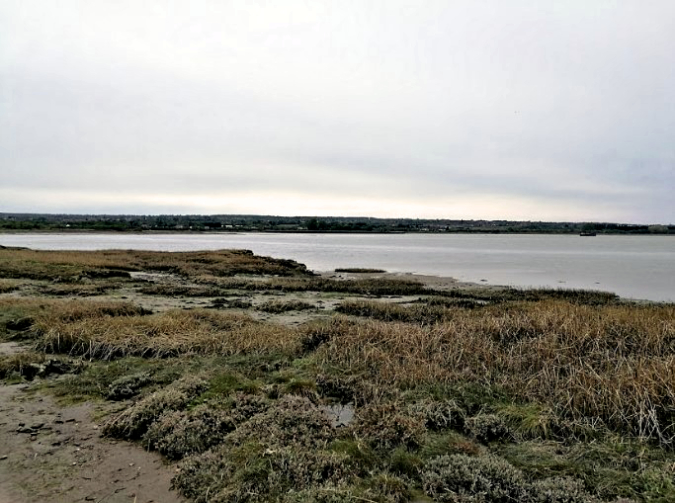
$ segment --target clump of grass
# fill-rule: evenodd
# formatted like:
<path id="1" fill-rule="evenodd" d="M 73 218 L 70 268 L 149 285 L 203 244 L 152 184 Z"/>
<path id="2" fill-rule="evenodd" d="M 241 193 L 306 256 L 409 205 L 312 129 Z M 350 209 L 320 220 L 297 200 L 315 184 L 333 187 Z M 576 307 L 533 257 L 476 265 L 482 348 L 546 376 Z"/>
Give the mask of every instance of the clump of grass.
<path id="1" fill-rule="evenodd" d="M 68 401 L 76 402 L 103 399 L 110 400 L 117 399 L 122 400 L 136 396 L 146 389 L 165 386 L 175 381 L 185 374 L 199 372 L 200 368 L 198 362 L 185 358 L 149 359 L 134 357 L 130 357 L 112 361 L 89 361 L 83 368 L 81 372 L 75 375 L 69 375 L 49 383 L 49 389 L 51 393 Z"/>
<path id="2" fill-rule="evenodd" d="M 141 316 L 151 314 L 148 310 L 128 302 L 97 300 L 55 300 L 33 299 L 18 299 L 13 303 L 16 307 L 26 309 L 35 313 L 35 328 L 38 333 L 44 333 L 52 322 L 75 322 L 81 320 L 120 317 Z"/>
<path id="3" fill-rule="evenodd" d="M 427 287 L 421 282 L 409 279 L 391 278 L 371 278 L 343 279 L 312 277 L 258 278 L 226 278 L 202 277 L 200 281 L 219 286 L 225 289 L 233 289 L 255 291 L 302 292 L 330 292 L 350 294 L 379 296 L 390 295 L 426 295 L 439 293 Z"/>
<path id="4" fill-rule="evenodd" d="M 318 374 L 315 380 L 316 384 L 316 388 L 320 396 L 331 399 L 336 400 L 343 405 L 351 403 L 358 405 L 362 405 L 388 398 L 395 396 L 397 391 L 388 386 L 378 385 L 374 384 L 360 375 L 340 375 Z"/>
<path id="5" fill-rule="evenodd" d="M 311 400 L 315 400 L 317 395 L 316 390 L 316 384 L 314 380 L 306 378 L 293 378 L 284 384 L 284 392 L 287 394 L 307 397 Z"/>
<path id="6" fill-rule="evenodd" d="M 516 437 L 522 439 L 547 439 L 555 437 L 560 437 L 561 432 L 566 431 L 569 435 L 569 426 L 565 427 L 551 407 L 535 403 L 527 404 L 509 404 L 499 408 L 498 414 L 505 422 L 513 432 Z"/>
<path id="7" fill-rule="evenodd" d="M 113 381 L 109 386 L 105 396 L 109 400 L 117 401 L 129 399 L 139 394 L 142 388 L 152 382 L 151 374 L 145 370 L 144 372 L 136 373 L 129 375 L 125 375 Z"/>
<path id="8" fill-rule="evenodd" d="M 393 473 L 414 480 L 419 478 L 422 466 L 423 466 L 423 460 L 416 454 L 411 452 L 405 448 L 399 447 L 393 451 L 388 461 L 388 469 Z"/>
<path id="9" fill-rule="evenodd" d="M 445 307 L 431 306 L 424 304 L 417 304 L 410 306 L 406 306 L 384 302 L 356 300 L 344 301 L 335 307 L 336 312 L 344 314 L 371 318 L 384 321 L 399 321 L 411 323 L 430 324 L 445 320 L 452 316 L 452 312 Z"/>
<path id="10" fill-rule="evenodd" d="M 302 332 L 301 345 L 304 352 L 314 351 L 320 346 L 330 341 L 341 334 L 346 330 L 348 330 L 347 325 L 353 324 L 345 318 L 332 318 L 329 322 L 322 321 L 309 323 L 302 328 Z"/>
<path id="11" fill-rule="evenodd" d="M 204 310 L 174 310 L 148 316 L 108 317 L 88 318 L 71 321 L 54 321 L 40 324 L 43 335 L 38 342 L 39 349 L 49 352 L 77 354 L 89 358 L 109 359 L 133 355 L 148 357 L 164 357 L 185 354 L 221 354 L 287 352 L 297 351 L 300 342 L 298 334 L 288 328 L 256 321 L 245 315 L 230 313 L 220 313 Z"/>
<path id="12" fill-rule="evenodd" d="M 0 294 L 7 293 L 20 289 L 21 284 L 18 280 L 12 279 L 6 279 L 0 278 Z"/>
<path id="13" fill-rule="evenodd" d="M 441 296 L 447 292 L 439 292 L 432 296 L 421 297 L 413 301 L 413 303 L 425 305 L 431 307 L 443 307 L 447 309 L 452 309 L 461 308 L 472 309 L 482 307 L 489 303 L 480 299 L 447 297 Z"/>
<path id="14" fill-rule="evenodd" d="M 412 496 L 412 492 L 407 481 L 395 475 L 387 473 L 380 473 L 371 477 L 365 481 L 368 491 L 363 494 L 382 501 L 394 503 L 405 503 L 409 502 Z"/>
<path id="15" fill-rule="evenodd" d="M 366 476 L 374 471 L 377 466 L 381 464 L 382 458 L 381 454 L 374 451 L 368 443 L 356 438 L 338 438 L 329 445 L 330 450 L 339 453 L 346 455 L 345 459 L 349 462 L 353 469 L 357 471 L 359 476 Z"/>
<path id="16" fill-rule="evenodd" d="M 424 442 L 419 451 L 420 456 L 425 459 L 429 459 L 444 455 L 449 455 L 460 454 L 470 456 L 477 456 L 486 452 L 487 448 L 478 443 L 473 439 L 465 436 L 455 431 L 445 431 L 443 432 L 432 432 L 426 435 Z"/>
<path id="17" fill-rule="evenodd" d="M 15 377 L 24 377 L 31 380 L 39 371 L 39 366 L 45 362 L 46 358 L 43 353 L 29 352 L 24 352 L 16 354 L 0 356 L 0 379 L 5 379 Z"/>
<path id="18" fill-rule="evenodd" d="M 310 303 L 298 300 L 282 301 L 284 300 L 276 300 L 270 301 L 258 305 L 256 309 L 266 312 L 276 314 L 292 311 L 312 310 L 317 309 L 315 305 Z"/>
<path id="19" fill-rule="evenodd" d="M 333 376 L 321 374 L 316 377 L 317 390 L 321 396 L 331 398 L 337 399 L 340 403 L 345 404 L 356 401 L 356 397 L 358 394 L 358 379 L 354 377 L 343 378 L 339 376 Z"/>
<path id="20" fill-rule="evenodd" d="M 92 296 L 103 295 L 120 286 L 118 284 L 110 283 L 105 283 L 101 284 L 97 283 L 53 283 L 55 284 L 44 285 L 39 288 L 39 292 L 44 295 L 63 296 L 78 296 L 82 297 L 87 296 Z"/>
<path id="21" fill-rule="evenodd" d="M 240 298 L 228 299 L 220 297 L 213 300 L 210 308 L 219 309 L 225 308 L 240 309 L 246 310 L 252 308 L 253 304 L 251 300 L 247 298 Z"/>
<path id="22" fill-rule="evenodd" d="M 459 299 L 465 299 L 471 301 L 479 301 L 496 304 L 511 302 L 536 302 L 550 300 L 565 300 L 575 304 L 592 306 L 616 304 L 620 299 L 615 293 L 592 290 L 539 288 L 527 289 L 512 287 L 472 288 L 455 288 L 441 292 L 436 292 L 436 295 L 441 295 L 448 298 Z"/>
<path id="23" fill-rule="evenodd" d="M 16 297 L 18 298 L 0 298 L 0 329 L 11 338 L 36 338 L 41 336 L 54 324 L 72 322 L 87 319 L 132 316 L 141 316 L 149 313 L 149 311 L 127 302 L 123 302 L 96 300 L 70 300 Z"/>
<path id="24" fill-rule="evenodd" d="M 208 380 L 208 389 L 198 399 L 203 403 L 210 401 L 220 401 L 225 399 L 235 393 L 238 395 L 254 395 L 260 391 L 260 383 L 250 379 L 241 373 L 234 370 L 229 367 L 223 370 L 219 369 L 211 370 Z"/>
<path id="25" fill-rule="evenodd" d="M 34 319 L 30 317 L 21 317 L 19 318 L 9 319 L 5 321 L 4 326 L 5 331 L 23 332 L 27 332 L 32 326 L 34 322 Z"/>
<path id="26" fill-rule="evenodd" d="M 248 250 L 229 250 L 186 252 L 165 252 L 126 250 L 86 251 L 38 251 L 26 249 L 0 249 L 0 275 L 9 278 L 21 278 L 70 281 L 76 281 L 83 277 L 95 278 L 128 277 L 130 271 L 158 271 L 193 277 L 201 276 L 208 277 L 233 276 L 237 274 L 262 274 L 284 276 L 307 276 L 311 275 L 304 265 L 288 260 L 256 256 Z"/>
<path id="27" fill-rule="evenodd" d="M 158 451 L 168 458 L 174 460 L 181 459 L 189 455 L 201 453 L 223 441 L 225 436 L 236 428 L 235 421 L 223 411 L 215 409 L 208 405 L 202 405 L 192 410 L 186 411 L 173 411 L 164 413 L 158 420 L 151 424 L 143 438 L 149 448 Z"/>
<path id="28" fill-rule="evenodd" d="M 119 414 L 110 419 L 103 427 L 102 431 L 104 435 L 118 438 L 131 439 L 140 439 L 152 424 L 165 412 L 181 410 L 197 395 L 206 389 L 206 381 L 198 377 L 185 377 L 158 391 L 144 398 Z"/>
<path id="29" fill-rule="evenodd" d="M 412 404 L 408 407 L 412 414 L 424 418 L 426 428 L 435 431 L 439 431 L 449 429 L 462 430 L 465 422 L 465 411 L 453 400 L 433 401 L 435 400 L 425 400 Z"/>
<path id="30" fill-rule="evenodd" d="M 389 402 L 388 403 L 376 404 L 364 407 L 356 413 L 356 421 L 350 427 L 356 436 L 369 442 L 374 449 L 386 450 L 401 446 L 409 448 L 418 448 L 422 443 L 425 432 L 424 419 L 418 416 L 410 415 L 401 404 Z"/>
<path id="31" fill-rule="evenodd" d="M 496 414 L 479 414 L 466 420 L 466 428 L 469 433 L 480 442 L 486 444 L 493 442 L 503 442 L 513 440 L 514 437 L 512 432 L 502 417 Z"/>
<path id="32" fill-rule="evenodd" d="M 168 283 L 159 283 L 146 286 L 139 289 L 139 292 L 145 295 L 151 295 L 177 297 L 177 296 L 190 297 L 217 297 L 223 294 L 222 289 L 216 287 L 202 286 L 195 286 L 179 285 Z"/>

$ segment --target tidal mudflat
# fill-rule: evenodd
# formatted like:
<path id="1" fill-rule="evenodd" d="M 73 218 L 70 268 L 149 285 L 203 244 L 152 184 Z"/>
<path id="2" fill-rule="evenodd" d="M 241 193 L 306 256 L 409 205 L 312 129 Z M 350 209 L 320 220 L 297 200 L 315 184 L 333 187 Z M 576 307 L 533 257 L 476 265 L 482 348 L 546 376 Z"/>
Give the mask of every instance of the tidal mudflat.
<path id="1" fill-rule="evenodd" d="M 318 275 L 296 262 L 259 256 L 240 250 L 190 252 L 110 251 L 40 251 L 0 248 L 0 391 L 0 501 L 27 502 L 117 501 L 256 502 L 563 502 L 672 501 L 675 490 L 675 305 L 662 303 L 635 303 L 598 291 L 488 287 L 438 278 L 349 269 Z"/>

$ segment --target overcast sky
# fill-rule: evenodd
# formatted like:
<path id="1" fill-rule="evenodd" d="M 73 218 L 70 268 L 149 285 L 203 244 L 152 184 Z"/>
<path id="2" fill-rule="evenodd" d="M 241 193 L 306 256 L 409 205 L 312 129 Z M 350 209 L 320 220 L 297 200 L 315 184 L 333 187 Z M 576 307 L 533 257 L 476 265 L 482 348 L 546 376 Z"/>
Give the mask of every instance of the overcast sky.
<path id="1" fill-rule="evenodd" d="M 675 0 L 397 1 L 273 1 L 1 0 L 0 5 L 0 212 L 170 213 L 243 213 L 289 215 L 342 215 L 675 223 Z"/>

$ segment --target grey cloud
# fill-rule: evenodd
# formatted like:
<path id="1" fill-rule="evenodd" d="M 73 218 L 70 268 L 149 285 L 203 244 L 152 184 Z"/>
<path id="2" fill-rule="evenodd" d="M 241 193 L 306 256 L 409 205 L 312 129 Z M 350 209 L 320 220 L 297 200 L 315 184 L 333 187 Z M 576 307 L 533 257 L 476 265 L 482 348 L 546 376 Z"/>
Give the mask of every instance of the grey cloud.
<path id="1" fill-rule="evenodd" d="M 675 49 L 672 2 L 569 2 L 548 4 L 525 2 L 326 2 L 270 4 L 259 2 L 121 2 L 75 1 L 57 5 L 15 0 L 0 5 L 0 188 L 22 194 L 22 206 L 44 199 L 36 189 L 73 190 L 72 210 L 102 211 L 83 194 L 104 190 L 156 197 L 218 195 L 224 190 L 268 198 L 289 193 L 320 194 L 348 204 L 347 196 L 381 199 L 381 217 L 395 210 L 391 198 L 422 205 L 432 198 L 426 217 L 453 217 L 451 204 L 443 209 L 444 198 L 475 196 L 475 219 L 487 216 L 483 197 L 527 202 L 527 213 L 504 213 L 504 218 L 550 216 L 560 219 L 597 216 L 632 221 L 674 222 L 675 206 L 669 193 L 675 182 L 675 66 L 669 62 Z M 135 205 L 151 212 L 167 211 L 172 204 L 166 203 Z M 5 196 L 0 211 L 14 211 L 18 202 Z M 176 199 L 176 211 L 189 211 L 189 203 Z M 280 205 L 279 213 L 296 213 L 297 207 Z M 104 211 L 129 212 L 122 204 Z"/>

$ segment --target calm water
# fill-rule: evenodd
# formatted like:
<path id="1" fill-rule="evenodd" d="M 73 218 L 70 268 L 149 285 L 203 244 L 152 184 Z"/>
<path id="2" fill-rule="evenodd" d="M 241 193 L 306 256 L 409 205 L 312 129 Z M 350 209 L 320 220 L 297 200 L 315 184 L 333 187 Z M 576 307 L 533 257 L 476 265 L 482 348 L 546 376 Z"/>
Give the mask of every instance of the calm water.
<path id="1" fill-rule="evenodd" d="M 485 281 L 490 284 L 598 289 L 616 292 L 621 296 L 642 299 L 675 301 L 675 236 L 606 236 L 588 237 L 553 235 L 509 235 L 405 234 L 383 235 L 349 234 L 231 234 L 0 234 L 0 246 L 24 246 L 37 249 L 135 249 L 179 251 L 232 248 L 250 249 L 257 254 L 297 260 L 314 270 L 331 270 L 337 267 L 375 267 L 389 271 L 448 276 L 467 281 Z"/>

